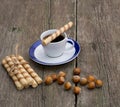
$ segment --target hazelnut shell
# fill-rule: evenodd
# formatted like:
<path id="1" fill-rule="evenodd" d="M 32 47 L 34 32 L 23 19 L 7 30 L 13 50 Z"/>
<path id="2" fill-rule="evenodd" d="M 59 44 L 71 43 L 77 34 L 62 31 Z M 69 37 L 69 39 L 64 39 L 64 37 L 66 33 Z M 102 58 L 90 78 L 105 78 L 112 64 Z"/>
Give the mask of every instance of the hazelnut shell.
<path id="1" fill-rule="evenodd" d="M 77 86 L 76 85 L 73 89 L 74 94 L 79 94 L 81 92 L 81 88 Z"/>
<path id="2" fill-rule="evenodd" d="M 90 75 L 87 77 L 88 82 L 95 82 L 95 80 L 96 80 L 94 76 Z"/>
<path id="3" fill-rule="evenodd" d="M 87 78 L 82 77 L 81 79 L 80 77 L 80 85 L 86 85 L 88 83 Z"/>
<path id="4" fill-rule="evenodd" d="M 66 90 L 70 90 L 72 86 L 70 82 L 66 82 L 64 85 L 64 87 Z"/>
<path id="5" fill-rule="evenodd" d="M 94 89 L 95 87 L 95 82 L 89 82 L 87 86 L 88 89 Z"/>
<path id="6" fill-rule="evenodd" d="M 103 84 L 102 80 L 96 80 L 95 83 L 97 88 L 99 88 L 103 86 Z"/>
<path id="7" fill-rule="evenodd" d="M 49 75 L 52 77 L 53 81 L 56 81 L 57 80 L 57 76 L 58 75 L 54 74 Z"/>
<path id="8" fill-rule="evenodd" d="M 62 71 L 61 70 L 58 74 L 58 76 L 60 76 L 65 77 L 66 75 L 66 73 Z"/>
<path id="9" fill-rule="evenodd" d="M 53 80 L 51 76 L 47 76 L 46 78 L 45 76 L 45 84 L 48 85 L 52 84 Z"/>
<path id="10" fill-rule="evenodd" d="M 76 83 L 80 82 L 80 76 L 76 75 L 74 75 L 72 79 L 74 83 Z"/>
<path id="11" fill-rule="evenodd" d="M 73 71 L 74 76 L 75 75 L 79 75 L 81 71 L 80 68 L 74 68 Z"/>
<path id="12" fill-rule="evenodd" d="M 58 84 L 60 85 L 64 84 L 65 80 L 65 78 L 61 76 L 60 75 L 57 79 Z"/>

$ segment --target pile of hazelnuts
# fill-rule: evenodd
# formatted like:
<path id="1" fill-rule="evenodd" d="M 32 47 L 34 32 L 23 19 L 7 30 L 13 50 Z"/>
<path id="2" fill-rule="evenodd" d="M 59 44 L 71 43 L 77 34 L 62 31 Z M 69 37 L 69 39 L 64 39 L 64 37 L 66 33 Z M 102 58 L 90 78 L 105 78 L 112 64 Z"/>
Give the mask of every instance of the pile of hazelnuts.
<path id="1" fill-rule="evenodd" d="M 56 81 L 58 81 L 56 82 L 60 85 L 61 85 L 65 84 L 64 85 L 65 90 L 69 90 L 73 87 L 73 93 L 75 94 L 79 94 L 81 92 L 81 88 L 78 86 L 76 85 L 78 84 L 80 84 L 82 86 L 87 86 L 88 90 L 89 89 L 99 88 L 103 86 L 103 84 L 102 80 L 95 78 L 95 76 L 91 75 L 86 76 L 88 77 L 80 77 L 81 69 L 79 68 L 74 68 L 73 71 L 73 75 L 72 80 L 74 84 L 75 82 L 75 84 L 74 86 L 72 86 L 71 82 L 67 81 L 65 81 L 66 73 L 62 71 L 61 71 L 57 74 L 53 74 L 46 76 L 44 81 L 46 85 L 49 85 Z"/>

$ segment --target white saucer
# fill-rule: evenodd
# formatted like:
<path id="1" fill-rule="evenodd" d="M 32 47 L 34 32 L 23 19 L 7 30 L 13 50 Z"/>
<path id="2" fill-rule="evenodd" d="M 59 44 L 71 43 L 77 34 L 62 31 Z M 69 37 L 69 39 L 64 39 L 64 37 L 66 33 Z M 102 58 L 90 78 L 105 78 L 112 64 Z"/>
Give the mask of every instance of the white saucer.
<path id="1" fill-rule="evenodd" d="M 64 64 L 71 61 L 77 57 L 80 51 L 80 46 L 77 42 L 72 39 L 71 39 L 74 43 L 74 47 L 70 50 L 65 50 L 65 52 L 63 53 L 64 54 L 56 58 L 48 57 L 45 53 L 40 40 L 39 40 L 32 44 L 32 45 L 29 50 L 29 55 L 32 60 L 40 64 L 45 65 L 53 66 L 54 65 L 59 65 Z M 67 42 L 66 47 L 68 47 L 72 45 L 72 44 L 71 42 Z"/>

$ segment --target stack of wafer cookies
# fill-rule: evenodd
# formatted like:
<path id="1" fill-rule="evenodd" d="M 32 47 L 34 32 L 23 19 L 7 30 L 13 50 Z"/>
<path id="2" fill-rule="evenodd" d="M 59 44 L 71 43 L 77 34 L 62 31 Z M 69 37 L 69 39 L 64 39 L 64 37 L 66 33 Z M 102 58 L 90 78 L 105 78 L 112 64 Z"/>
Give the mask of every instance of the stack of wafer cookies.
<path id="1" fill-rule="evenodd" d="M 15 56 L 16 55 L 9 55 L 11 56 L 7 56 L 2 60 L 2 64 L 7 71 L 10 76 L 13 80 L 18 90 L 23 90 L 21 89 L 28 88 L 30 86 L 32 86 L 34 88 L 38 86 L 38 85 L 42 83 L 42 80 L 38 75 L 31 67 L 26 60 L 25 61 L 23 57 L 19 55 Z"/>

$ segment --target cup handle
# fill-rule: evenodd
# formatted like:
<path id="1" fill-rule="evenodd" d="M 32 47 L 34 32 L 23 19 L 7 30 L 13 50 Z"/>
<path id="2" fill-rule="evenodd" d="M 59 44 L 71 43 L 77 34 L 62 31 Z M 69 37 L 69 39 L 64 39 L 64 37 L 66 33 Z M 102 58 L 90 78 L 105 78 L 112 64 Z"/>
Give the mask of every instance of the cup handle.
<path id="1" fill-rule="evenodd" d="M 67 42 L 70 42 L 72 45 L 68 47 L 65 47 L 66 51 L 67 51 L 71 50 L 74 46 L 74 41 L 71 39 L 67 38 Z"/>

